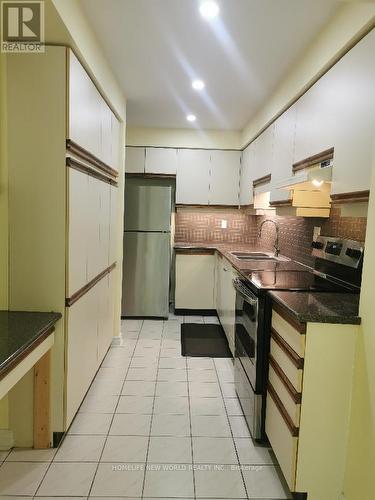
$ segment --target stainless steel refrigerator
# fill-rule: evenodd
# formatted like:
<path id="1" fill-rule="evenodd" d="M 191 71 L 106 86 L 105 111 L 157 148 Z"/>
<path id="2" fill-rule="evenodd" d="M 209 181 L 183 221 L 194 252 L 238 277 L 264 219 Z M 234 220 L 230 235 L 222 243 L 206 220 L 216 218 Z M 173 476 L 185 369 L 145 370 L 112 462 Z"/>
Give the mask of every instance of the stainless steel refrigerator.
<path id="1" fill-rule="evenodd" d="M 132 178 L 127 180 L 125 192 L 124 227 L 124 252 L 123 275 L 122 312 L 123 317 L 139 316 L 146 317 L 168 317 L 169 309 L 169 293 L 171 254 L 171 221 L 172 199 L 172 187 L 167 185 L 161 185 L 151 179 L 142 179 Z"/>

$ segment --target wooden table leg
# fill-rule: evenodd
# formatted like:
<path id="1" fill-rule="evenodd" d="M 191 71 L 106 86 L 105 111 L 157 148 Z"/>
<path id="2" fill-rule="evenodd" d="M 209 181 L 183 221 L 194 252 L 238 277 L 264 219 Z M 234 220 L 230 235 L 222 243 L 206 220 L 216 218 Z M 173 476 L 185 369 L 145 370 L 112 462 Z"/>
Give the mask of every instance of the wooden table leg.
<path id="1" fill-rule="evenodd" d="M 49 351 L 34 365 L 34 420 L 33 431 L 34 449 L 45 449 L 51 447 L 50 422 L 50 365 L 51 351 Z"/>

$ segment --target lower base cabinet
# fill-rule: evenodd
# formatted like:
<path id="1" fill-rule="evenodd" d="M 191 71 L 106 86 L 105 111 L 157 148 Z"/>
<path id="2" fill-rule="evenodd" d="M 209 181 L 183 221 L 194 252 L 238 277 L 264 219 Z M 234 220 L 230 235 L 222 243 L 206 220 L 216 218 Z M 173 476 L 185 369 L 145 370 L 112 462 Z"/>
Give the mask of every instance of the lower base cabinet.
<path id="1" fill-rule="evenodd" d="M 305 494 L 309 500 L 328 500 L 340 498 L 342 492 L 345 467 L 345 460 L 351 408 L 351 392 L 356 340 L 360 328 L 356 325 L 316 323 L 298 324 L 284 309 L 277 305 L 273 308 L 270 357 L 270 367 L 267 394 L 266 417 L 266 433 L 290 490 L 294 493 Z"/>
<path id="2" fill-rule="evenodd" d="M 175 284 L 175 309 L 197 311 L 202 310 L 217 311 L 218 317 L 227 337 L 230 349 L 234 356 L 235 310 L 236 293 L 233 284 L 233 280 L 237 275 L 231 264 L 217 252 L 211 251 L 196 251 L 176 250 L 176 260 L 175 267 L 176 271 Z"/>
<path id="3" fill-rule="evenodd" d="M 177 309 L 206 310 L 215 310 L 214 297 L 215 256 L 214 252 L 177 253 L 176 256 L 175 307 Z"/>
<path id="4" fill-rule="evenodd" d="M 71 306 L 66 308 L 67 325 L 66 334 L 66 392 L 65 397 L 66 403 L 66 427 L 70 425 L 111 343 L 113 337 L 114 299 L 113 273 L 109 273 L 84 295 Z"/>

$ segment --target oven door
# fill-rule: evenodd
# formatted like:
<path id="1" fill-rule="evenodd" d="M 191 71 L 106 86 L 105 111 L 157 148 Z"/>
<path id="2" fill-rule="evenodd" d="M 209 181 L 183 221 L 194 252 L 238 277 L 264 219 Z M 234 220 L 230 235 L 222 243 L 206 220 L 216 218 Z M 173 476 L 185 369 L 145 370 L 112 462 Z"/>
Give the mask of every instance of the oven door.
<path id="1" fill-rule="evenodd" d="M 263 401 L 262 394 L 256 394 L 257 380 L 256 381 L 257 368 L 257 346 L 258 324 L 259 302 L 258 298 L 243 284 L 241 280 L 237 279 L 233 281 L 236 291 L 236 317 L 235 340 L 235 387 L 251 434 L 254 439 L 262 439 L 262 407 Z"/>

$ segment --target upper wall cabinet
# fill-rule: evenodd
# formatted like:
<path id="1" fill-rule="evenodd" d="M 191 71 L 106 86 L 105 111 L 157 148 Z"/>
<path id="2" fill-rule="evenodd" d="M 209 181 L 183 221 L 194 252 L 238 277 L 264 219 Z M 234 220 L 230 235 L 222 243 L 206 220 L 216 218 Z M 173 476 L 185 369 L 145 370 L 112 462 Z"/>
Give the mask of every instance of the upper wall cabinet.
<path id="1" fill-rule="evenodd" d="M 335 144 L 332 193 L 337 194 L 369 190 L 370 186 L 371 172 L 374 164 L 375 156 L 374 140 L 375 134 L 375 66 L 374 62 L 375 46 L 375 30 L 374 30 L 360 42 L 340 61 L 331 70 L 326 76 L 334 105 L 335 126 L 334 131 Z"/>
<path id="2" fill-rule="evenodd" d="M 209 203 L 213 205 L 239 205 L 239 176 L 241 151 L 211 151 L 211 171 L 210 180 Z"/>
<path id="3" fill-rule="evenodd" d="M 295 105 L 290 108 L 277 119 L 275 123 L 274 134 L 272 171 L 272 184 L 273 188 L 270 195 L 270 202 L 282 202 L 290 199 L 290 192 L 286 190 L 281 190 L 274 187 L 280 181 L 291 176 L 292 166 L 294 159 L 295 132 L 296 126 L 297 112 L 296 105 Z"/>
<path id="4" fill-rule="evenodd" d="M 127 146 L 126 148 L 125 169 L 126 173 L 145 173 L 145 159 L 146 151 L 144 147 L 137 147 Z"/>
<path id="5" fill-rule="evenodd" d="M 240 193 L 239 197 L 240 205 L 251 205 L 253 202 L 253 183 L 255 170 L 256 160 L 256 140 L 243 151 L 242 156 L 241 166 L 240 185 Z"/>
<path id="6" fill-rule="evenodd" d="M 147 173 L 172 175 L 176 175 L 177 169 L 177 150 L 173 148 L 146 148 L 145 171 Z"/>
<path id="7" fill-rule="evenodd" d="M 67 138 L 72 141 L 105 164 L 117 170 L 119 166 L 118 152 L 120 143 L 120 135 L 119 137 L 120 124 L 112 111 L 99 92 L 91 79 L 73 52 L 69 49 L 69 102 L 67 134 Z M 115 166 L 112 161 L 116 162 Z"/>
<path id="8" fill-rule="evenodd" d="M 209 201 L 210 167 L 211 165 L 210 158 L 210 151 L 204 150 L 194 150 L 184 149 L 178 151 L 178 158 L 176 182 L 176 204 L 208 205 Z"/>
<path id="9" fill-rule="evenodd" d="M 256 148 L 257 152 L 256 157 L 256 161 L 254 167 L 254 180 L 265 176 L 271 174 L 273 165 L 273 154 L 274 134 L 275 124 L 271 124 L 256 140 Z"/>

